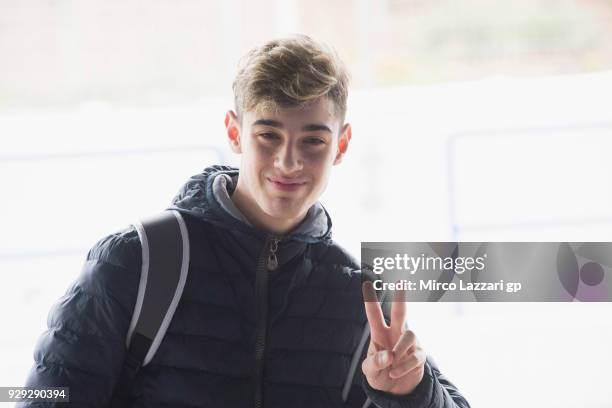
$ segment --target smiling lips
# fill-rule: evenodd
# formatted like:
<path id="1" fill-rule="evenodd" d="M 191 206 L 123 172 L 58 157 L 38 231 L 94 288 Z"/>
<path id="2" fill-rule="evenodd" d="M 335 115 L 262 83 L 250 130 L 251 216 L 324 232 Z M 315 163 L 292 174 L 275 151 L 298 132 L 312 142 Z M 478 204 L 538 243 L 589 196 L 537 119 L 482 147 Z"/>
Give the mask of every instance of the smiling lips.
<path id="1" fill-rule="evenodd" d="M 282 191 L 294 191 L 300 188 L 306 184 L 306 182 L 302 180 L 293 179 L 273 178 L 268 177 L 267 180 L 276 188 Z"/>

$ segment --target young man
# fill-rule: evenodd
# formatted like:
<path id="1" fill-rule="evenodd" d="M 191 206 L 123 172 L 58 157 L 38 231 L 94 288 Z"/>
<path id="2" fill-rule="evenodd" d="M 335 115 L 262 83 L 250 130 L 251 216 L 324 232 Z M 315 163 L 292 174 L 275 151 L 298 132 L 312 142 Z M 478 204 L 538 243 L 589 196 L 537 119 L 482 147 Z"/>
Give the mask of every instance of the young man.
<path id="1" fill-rule="evenodd" d="M 469 407 L 467 402 L 424 353 L 413 332 L 405 328 L 405 302 L 394 302 L 389 320 L 376 302 L 364 302 L 363 297 L 375 295 L 368 281 L 363 286 L 358 264 L 331 239 L 331 219 L 318 200 L 326 186 L 333 165 L 339 164 L 348 150 L 352 129 L 345 121 L 348 81 L 346 70 L 333 51 L 305 36 L 297 36 L 268 43 L 251 51 L 243 61 L 234 83 L 235 110 L 227 113 L 225 121 L 230 148 L 242 157 L 240 170 L 216 165 L 189 179 L 169 207 L 183 214 L 190 240 L 189 275 L 173 319 L 153 359 L 138 372 L 125 397 L 133 407 L 364 407 Z M 140 240 L 133 227 L 101 239 L 90 251 L 80 277 L 48 316 L 49 329 L 41 338 L 35 352 L 35 363 L 26 385 L 39 387 L 69 386 L 72 405 L 82 407 L 106 407 L 118 388 L 126 354 L 125 341 L 136 301 L 142 261 Z"/>

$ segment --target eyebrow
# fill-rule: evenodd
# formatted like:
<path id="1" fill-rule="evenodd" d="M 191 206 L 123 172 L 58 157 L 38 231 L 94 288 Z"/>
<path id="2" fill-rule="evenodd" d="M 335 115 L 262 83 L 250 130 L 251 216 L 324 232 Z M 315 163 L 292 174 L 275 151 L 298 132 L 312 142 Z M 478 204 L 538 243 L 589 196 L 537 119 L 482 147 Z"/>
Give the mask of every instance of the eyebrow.
<path id="1" fill-rule="evenodd" d="M 267 119 L 257 119 L 252 125 L 261 125 L 275 127 L 280 129 L 284 129 L 284 125 L 280 122 L 275 120 Z M 327 126 L 323 124 L 307 124 L 302 127 L 302 131 L 325 131 L 331 133 L 333 133 L 331 129 Z"/>

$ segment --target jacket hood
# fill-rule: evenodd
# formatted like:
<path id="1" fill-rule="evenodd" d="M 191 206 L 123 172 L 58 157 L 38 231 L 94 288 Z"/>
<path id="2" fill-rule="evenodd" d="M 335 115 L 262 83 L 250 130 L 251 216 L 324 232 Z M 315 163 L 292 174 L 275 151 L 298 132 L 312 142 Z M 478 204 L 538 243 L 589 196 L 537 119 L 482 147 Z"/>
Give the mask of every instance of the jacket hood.
<path id="1" fill-rule="evenodd" d="M 239 173 L 239 169 L 229 166 L 215 165 L 205 169 L 200 173 L 189 178 L 172 201 L 171 206 L 167 208 L 204 220 L 224 228 L 239 230 L 246 233 L 262 238 L 269 234 L 265 231 L 253 227 L 244 216 L 234 205 L 230 197 L 234 190 Z M 331 240 L 331 218 L 323 206 L 318 201 L 308 211 L 307 215 L 301 223 L 283 236 L 283 240 L 293 240 L 311 243 Z"/>

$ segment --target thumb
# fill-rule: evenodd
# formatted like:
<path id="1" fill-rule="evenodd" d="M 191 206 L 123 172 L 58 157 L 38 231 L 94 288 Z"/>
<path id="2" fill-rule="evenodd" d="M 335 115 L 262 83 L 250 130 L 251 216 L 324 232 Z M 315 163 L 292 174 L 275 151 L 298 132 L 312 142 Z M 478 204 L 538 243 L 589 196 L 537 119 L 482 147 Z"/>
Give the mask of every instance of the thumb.
<path id="1" fill-rule="evenodd" d="M 379 370 L 381 370 L 391 365 L 392 364 L 393 354 L 391 351 L 387 350 L 383 350 L 378 352 L 375 354 L 375 359 L 376 365 Z"/>
<path id="2" fill-rule="evenodd" d="M 375 353 L 370 354 L 363 362 L 362 367 L 364 374 L 368 377 L 374 376 L 380 371 L 392 365 L 393 359 L 393 353 L 388 350 L 382 350 Z"/>

